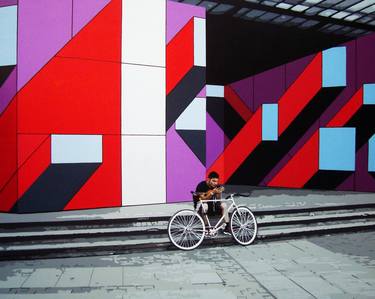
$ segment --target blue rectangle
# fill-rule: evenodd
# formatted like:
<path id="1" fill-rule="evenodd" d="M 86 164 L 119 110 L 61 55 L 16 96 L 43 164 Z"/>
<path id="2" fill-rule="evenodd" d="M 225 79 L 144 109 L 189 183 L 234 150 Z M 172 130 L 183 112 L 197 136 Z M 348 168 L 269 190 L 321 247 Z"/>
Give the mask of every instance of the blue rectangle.
<path id="1" fill-rule="evenodd" d="M 363 103 L 367 105 L 374 105 L 375 103 L 375 84 L 364 84 L 363 87 Z"/>
<path id="2" fill-rule="evenodd" d="M 356 128 L 320 128 L 319 133 L 319 169 L 322 170 L 349 171 L 355 171 L 355 147 Z"/>
<path id="3" fill-rule="evenodd" d="M 369 148 L 368 149 L 368 171 L 371 172 L 375 172 L 375 133 L 370 139 L 368 143 Z"/>
<path id="4" fill-rule="evenodd" d="M 322 87 L 339 87 L 346 86 L 346 47 L 334 47 L 323 51 L 323 64 L 322 68 L 323 78 Z"/>
<path id="5" fill-rule="evenodd" d="M 0 66 L 15 65 L 17 62 L 17 27 L 17 6 L 8 6 L 6 7 L 0 7 Z"/>
<path id="6" fill-rule="evenodd" d="M 265 141 L 277 141 L 278 139 L 278 104 L 263 104 L 262 107 L 262 140 Z"/>
<path id="7" fill-rule="evenodd" d="M 209 97 L 224 97 L 224 86 L 218 85 L 206 85 L 206 96 Z"/>

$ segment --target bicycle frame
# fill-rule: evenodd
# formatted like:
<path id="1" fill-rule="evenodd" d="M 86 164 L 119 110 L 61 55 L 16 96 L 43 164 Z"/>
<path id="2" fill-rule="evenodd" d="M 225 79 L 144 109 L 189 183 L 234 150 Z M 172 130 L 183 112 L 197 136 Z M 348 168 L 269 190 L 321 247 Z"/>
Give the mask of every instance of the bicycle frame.
<path id="1" fill-rule="evenodd" d="M 210 203 L 223 202 L 231 202 L 230 206 L 228 208 L 228 213 L 230 212 L 232 208 L 237 208 L 237 206 L 234 200 L 234 198 L 232 194 L 229 199 L 218 199 L 200 200 L 198 202 L 197 207 L 195 210 L 198 214 L 200 207 L 199 203 L 212 202 Z M 224 218 L 224 216 L 222 216 L 214 227 L 212 227 L 207 214 L 204 214 L 205 217 L 207 221 L 209 229 L 214 231 L 215 233 L 218 229 L 220 224 Z"/>

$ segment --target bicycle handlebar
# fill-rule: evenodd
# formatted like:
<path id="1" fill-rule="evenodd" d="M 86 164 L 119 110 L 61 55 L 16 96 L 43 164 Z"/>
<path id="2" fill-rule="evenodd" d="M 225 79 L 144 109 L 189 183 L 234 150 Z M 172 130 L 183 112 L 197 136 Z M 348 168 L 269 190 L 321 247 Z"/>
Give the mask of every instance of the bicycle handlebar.
<path id="1" fill-rule="evenodd" d="M 250 193 L 233 193 L 229 194 L 229 195 L 224 198 L 227 199 L 228 199 L 232 197 L 250 197 Z M 195 195 L 199 195 L 199 192 L 191 191 L 191 194 Z"/>

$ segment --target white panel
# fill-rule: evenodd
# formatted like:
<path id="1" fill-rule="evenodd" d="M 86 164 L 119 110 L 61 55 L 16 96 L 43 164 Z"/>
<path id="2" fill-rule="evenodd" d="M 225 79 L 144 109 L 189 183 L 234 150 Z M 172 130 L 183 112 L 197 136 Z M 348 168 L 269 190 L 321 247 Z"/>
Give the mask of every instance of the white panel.
<path id="1" fill-rule="evenodd" d="M 51 164 L 72 163 L 102 163 L 102 135 L 51 135 Z"/>
<path id="2" fill-rule="evenodd" d="M 166 9 L 166 0 L 123 0 L 122 13 L 122 61 L 126 63 L 144 64 L 149 65 L 165 66 L 165 59 Z"/>
<path id="3" fill-rule="evenodd" d="M 224 86 L 216 85 L 206 85 L 206 96 L 209 97 L 224 97 Z"/>
<path id="4" fill-rule="evenodd" d="M 195 16 L 194 21 L 194 65 L 196 66 L 200 66 L 205 67 L 206 65 L 206 20 L 201 18 L 196 18 Z"/>
<path id="5" fill-rule="evenodd" d="M 166 169 L 165 146 L 165 136 L 122 136 L 122 188 L 123 192 L 122 197 L 122 205 L 136 205 L 158 203 L 166 203 Z"/>
<path id="6" fill-rule="evenodd" d="M 121 117 L 122 121 L 122 134 L 157 134 L 161 135 L 165 134 L 166 109 L 165 80 L 165 68 L 144 66 L 136 65 L 122 64 L 122 102 L 121 107 L 122 113 Z"/>
<path id="7" fill-rule="evenodd" d="M 192 102 L 184 111 L 179 117 L 176 121 L 176 130 L 206 130 L 206 98 L 195 98 Z"/>

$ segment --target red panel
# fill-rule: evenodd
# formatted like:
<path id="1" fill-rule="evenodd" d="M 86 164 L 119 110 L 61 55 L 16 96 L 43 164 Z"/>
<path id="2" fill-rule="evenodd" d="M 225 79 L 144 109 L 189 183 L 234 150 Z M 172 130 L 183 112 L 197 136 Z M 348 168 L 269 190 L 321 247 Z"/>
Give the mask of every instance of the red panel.
<path id="1" fill-rule="evenodd" d="M 61 133 L 66 134 L 120 134 L 120 108 L 121 64 L 101 62 L 90 60 L 59 58 L 54 58 L 19 92 L 18 117 L 18 133 L 39 134 Z"/>
<path id="2" fill-rule="evenodd" d="M 39 147 L 49 136 L 50 135 L 33 135 L 19 134 L 18 137 L 18 167 L 20 167 Z"/>
<path id="3" fill-rule="evenodd" d="M 122 26 L 121 17 L 121 0 L 113 0 L 72 39 L 57 55 L 59 56 L 83 58 L 121 62 L 121 30 Z"/>
<path id="4" fill-rule="evenodd" d="M 318 171 L 319 165 L 319 131 L 316 131 L 312 137 L 304 145 L 292 158 L 284 167 L 268 184 L 268 186 L 277 187 L 281 187 L 302 188 L 309 179 Z"/>
<path id="5" fill-rule="evenodd" d="M 168 94 L 177 84 L 192 67 L 194 63 L 194 23 L 192 18 L 176 35 L 172 40 L 168 43 L 166 51 L 166 93 Z"/>
<path id="6" fill-rule="evenodd" d="M 291 85 L 280 99 L 278 103 L 279 115 L 279 137 L 284 131 L 303 109 L 314 97 L 322 87 L 322 54 L 318 53 L 312 61 L 292 85 Z"/>
<path id="7" fill-rule="evenodd" d="M 17 169 L 17 136 L 16 132 L 17 120 L 17 98 L 15 97 L 10 103 L 0 116 L 0 190 L 2 189 L 11 177 L 13 175 L 14 175 Z"/>
<path id="8" fill-rule="evenodd" d="M 220 174 L 221 182 L 225 183 L 236 170 L 256 147 L 261 141 L 262 131 L 261 133 L 262 123 L 262 110 L 260 107 L 254 114 L 253 116 L 245 125 L 226 148 L 224 151 L 208 170 L 207 173 L 211 171 L 216 171 Z"/>
<path id="9" fill-rule="evenodd" d="M 358 110 L 359 110 L 363 103 L 363 88 L 361 87 L 354 95 L 337 114 L 330 120 L 326 126 L 327 127 L 341 127 L 345 125 Z"/>
<path id="10" fill-rule="evenodd" d="M 17 175 L 14 175 L 9 181 L 0 191 L 0 211 L 5 212 L 9 212 L 9 211 L 17 200 Z"/>
<path id="11" fill-rule="evenodd" d="M 252 115 L 252 113 L 250 110 L 233 89 L 229 86 L 225 86 L 224 89 L 224 96 L 226 100 L 232 107 L 245 121 L 249 120 Z"/>
<path id="12" fill-rule="evenodd" d="M 82 209 L 121 206 L 121 197 L 121 136 L 113 136 L 103 135 L 103 160 L 102 164 L 79 191 L 71 200 L 64 209 L 65 210 Z"/>
<path id="13" fill-rule="evenodd" d="M 33 153 L 18 170 L 18 197 L 20 198 L 31 186 L 37 179 L 47 168 L 50 164 L 51 160 L 51 137 L 47 137 L 41 145 Z"/>

